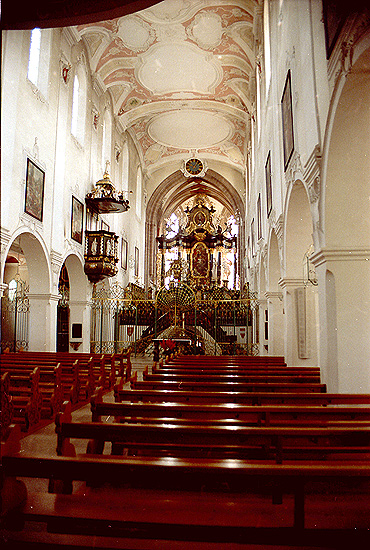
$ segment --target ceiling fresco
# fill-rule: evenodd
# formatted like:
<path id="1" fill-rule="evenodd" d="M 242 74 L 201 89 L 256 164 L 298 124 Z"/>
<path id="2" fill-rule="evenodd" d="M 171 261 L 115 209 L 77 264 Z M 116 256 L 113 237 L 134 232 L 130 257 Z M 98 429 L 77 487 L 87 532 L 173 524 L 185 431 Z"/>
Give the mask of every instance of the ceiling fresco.
<path id="1" fill-rule="evenodd" d="M 167 0 L 145 10 L 109 21 L 79 25 L 75 27 L 86 46 L 92 71 L 100 85 L 111 93 L 114 111 L 123 129 L 127 130 L 135 141 L 146 169 L 154 170 L 167 162 L 182 161 L 194 156 L 204 159 L 210 167 L 214 161 L 222 161 L 242 171 L 245 164 L 245 155 L 250 132 L 251 94 L 253 74 L 255 69 L 253 24 L 255 10 L 258 4 L 256 0 L 222 0 L 218 1 L 196 0 Z"/>

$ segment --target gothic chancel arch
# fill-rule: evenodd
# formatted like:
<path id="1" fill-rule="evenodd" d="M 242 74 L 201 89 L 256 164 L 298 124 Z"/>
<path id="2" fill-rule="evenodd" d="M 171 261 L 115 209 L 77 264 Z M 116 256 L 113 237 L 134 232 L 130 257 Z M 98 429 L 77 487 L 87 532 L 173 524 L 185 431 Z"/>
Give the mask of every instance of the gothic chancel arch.
<path id="1" fill-rule="evenodd" d="M 238 251 L 244 250 L 244 229 L 245 209 L 244 202 L 235 188 L 231 183 L 215 171 L 209 169 L 203 178 L 187 178 L 180 170 L 173 173 L 158 186 L 148 201 L 146 227 L 146 264 L 146 284 L 154 280 L 155 268 L 156 244 L 155 240 L 160 234 L 163 221 L 185 201 L 197 195 L 205 195 L 220 202 L 226 209 L 238 219 L 239 223 Z M 239 276 L 242 285 L 243 274 L 239 269 Z"/>

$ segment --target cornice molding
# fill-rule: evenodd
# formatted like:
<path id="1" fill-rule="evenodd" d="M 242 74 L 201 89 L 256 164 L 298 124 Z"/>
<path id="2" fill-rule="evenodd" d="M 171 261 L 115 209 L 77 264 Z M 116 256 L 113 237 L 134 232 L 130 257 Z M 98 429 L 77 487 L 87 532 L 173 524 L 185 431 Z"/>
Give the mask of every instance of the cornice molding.
<path id="1" fill-rule="evenodd" d="M 59 302 L 61 298 L 61 294 L 51 294 L 53 293 L 45 294 L 40 294 L 32 293 L 27 295 L 30 300 L 48 301 L 53 302 L 51 301 L 58 302 Z"/>
<path id="2" fill-rule="evenodd" d="M 304 282 L 303 279 L 289 278 L 281 278 L 278 282 L 279 286 L 283 289 L 288 289 L 302 287 L 304 286 Z"/>
<path id="3" fill-rule="evenodd" d="M 330 261 L 370 261 L 370 248 L 365 247 L 351 248 L 324 248 L 315 253 L 310 256 L 310 260 L 315 267 L 315 268 L 326 263 Z"/>
<path id="4" fill-rule="evenodd" d="M 283 298 L 283 294 L 280 292 L 275 291 L 277 292 L 266 291 L 265 294 L 266 299 L 269 300 L 279 299 L 281 301 Z"/>

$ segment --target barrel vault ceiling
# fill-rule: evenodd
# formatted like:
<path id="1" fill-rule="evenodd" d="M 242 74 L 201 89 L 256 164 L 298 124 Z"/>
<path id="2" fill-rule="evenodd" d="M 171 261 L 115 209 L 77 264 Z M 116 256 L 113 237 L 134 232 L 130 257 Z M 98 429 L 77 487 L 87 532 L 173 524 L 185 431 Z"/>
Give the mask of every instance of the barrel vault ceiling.
<path id="1" fill-rule="evenodd" d="M 254 45 L 254 21 L 258 0 L 167 0 L 142 11 L 107 21 L 77 25 L 74 30 L 86 45 L 92 73 L 97 85 L 110 92 L 114 112 L 122 129 L 128 131 L 137 146 L 145 170 L 148 174 L 169 164 L 172 170 L 182 170 L 186 160 L 195 157 L 201 159 L 205 167 L 213 168 L 221 162 L 243 173 L 246 162 L 245 156 L 249 140 L 253 82 L 255 66 Z"/>

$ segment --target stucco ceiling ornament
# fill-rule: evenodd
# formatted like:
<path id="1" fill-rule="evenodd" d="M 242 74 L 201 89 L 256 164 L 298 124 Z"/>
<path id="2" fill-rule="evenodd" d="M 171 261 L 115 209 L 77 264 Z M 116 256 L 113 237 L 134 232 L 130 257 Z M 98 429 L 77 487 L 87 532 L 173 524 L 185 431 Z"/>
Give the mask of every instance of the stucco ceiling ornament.
<path id="1" fill-rule="evenodd" d="M 72 66 L 71 65 L 64 56 L 62 56 L 60 61 L 61 73 L 62 78 L 64 83 L 67 85 L 70 79 L 71 70 Z"/>
<path id="2" fill-rule="evenodd" d="M 305 165 L 304 174 L 304 178 L 307 184 L 307 188 L 309 199 L 311 204 L 316 202 L 319 200 L 321 189 L 321 178 L 320 174 L 321 166 L 321 153 L 319 145 L 316 145 L 312 153 L 307 161 Z"/>
<path id="3" fill-rule="evenodd" d="M 52 270 L 54 274 L 59 276 L 59 274 L 63 264 L 63 258 L 61 254 L 57 252 L 52 250 L 50 254 L 51 266 Z M 58 280 L 55 282 L 58 282 L 59 278 L 58 276 Z"/>
<path id="4" fill-rule="evenodd" d="M 186 30 L 182 24 L 176 24 L 171 26 L 165 25 L 155 25 L 155 31 L 158 42 L 162 42 L 185 41 L 187 39 Z"/>
<path id="5" fill-rule="evenodd" d="M 33 147 L 32 154 L 33 152 L 33 157 L 37 160 L 39 160 L 39 152 L 38 139 L 39 138 L 35 137 L 35 141 Z"/>
<path id="6" fill-rule="evenodd" d="M 279 258 L 280 266 L 282 270 L 283 268 L 283 233 L 284 223 L 283 216 L 284 215 L 280 214 L 276 221 L 274 228 L 276 234 L 278 246 Z"/>
<path id="7" fill-rule="evenodd" d="M 92 120 L 94 129 L 97 130 L 98 128 L 99 121 L 100 117 L 100 114 L 98 110 L 94 105 L 91 110 L 92 114 Z"/>
<path id="8" fill-rule="evenodd" d="M 341 45 L 341 54 L 342 52 L 341 61 L 341 74 L 345 76 L 346 76 L 351 72 L 353 59 L 353 38 L 350 38 L 348 41 L 344 41 Z"/>
<path id="9" fill-rule="evenodd" d="M 293 46 L 291 51 L 287 50 L 286 53 L 286 57 L 285 66 L 287 72 L 290 69 L 294 69 L 295 61 L 295 47 Z"/>
<path id="10" fill-rule="evenodd" d="M 114 147 L 115 155 L 115 159 L 118 164 L 120 158 L 121 152 L 121 147 L 116 143 Z"/>
<path id="11" fill-rule="evenodd" d="M 292 185 L 298 180 L 304 180 L 303 173 L 302 164 L 300 154 L 296 151 L 294 151 L 287 170 L 285 173 L 286 184 L 287 186 Z"/>
<path id="12" fill-rule="evenodd" d="M 320 192 L 321 186 L 320 176 L 318 175 L 313 179 L 311 184 L 308 188 L 308 192 L 310 203 L 313 203 L 318 201 L 320 196 Z"/>
<path id="13" fill-rule="evenodd" d="M 244 106 L 242 102 L 238 96 L 233 94 L 230 94 L 225 97 L 224 102 L 228 105 L 239 108 L 244 108 Z"/>
<path id="14" fill-rule="evenodd" d="M 99 83 L 94 88 L 99 96 L 108 91 L 113 98 L 114 110 L 122 119 L 126 128 L 132 128 L 131 137 L 152 170 L 156 163 L 148 159 L 156 156 L 161 166 L 173 162 L 174 156 L 185 159 L 195 147 L 210 162 L 219 160 L 238 170 L 244 169 L 244 144 L 247 138 L 237 135 L 226 114 L 232 110 L 241 112 L 251 110 L 252 100 L 250 89 L 254 67 L 255 30 L 254 19 L 257 6 L 255 1 L 241 2 L 208 2 L 181 0 L 171 0 L 171 2 L 162 2 L 138 13 L 92 25 L 79 25 L 76 29 L 86 44 L 90 55 L 92 78 Z M 182 111 L 182 101 L 187 101 L 187 120 L 181 113 L 176 121 L 163 118 L 159 121 L 156 116 L 169 110 L 167 103 L 171 102 L 170 111 Z M 136 124 L 149 107 L 154 122 L 144 129 L 146 137 Z M 204 125 L 208 128 L 217 118 L 217 123 L 212 126 L 212 140 L 205 142 L 200 129 Z M 155 142 L 164 147 L 159 158 L 157 149 L 149 149 Z M 188 124 L 196 129 L 196 136 L 188 131 Z M 210 116 L 211 110 L 215 115 L 211 121 Z"/>
<path id="15" fill-rule="evenodd" d="M 223 32 L 221 17 L 216 12 L 203 11 L 196 15 L 194 19 L 187 28 L 187 33 L 189 37 L 195 41 L 200 48 L 209 50 L 217 47 L 221 43 Z"/>
<path id="16" fill-rule="evenodd" d="M 122 41 L 125 47 L 135 52 L 146 51 L 154 42 L 156 38 L 154 29 L 140 17 L 133 15 L 135 16 L 128 16 L 124 17 L 120 20 L 117 35 Z"/>
<path id="17" fill-rule="evenodd" d="M 230 142 L 226 142 L 226 143 L 222 145 L 222 149 L 227 157 L 234 163 L 237 164 L 241 164 L 241 166 L 244 162 L 244 156 L 239 147 L 239 146 L 234 144 Z"/>

